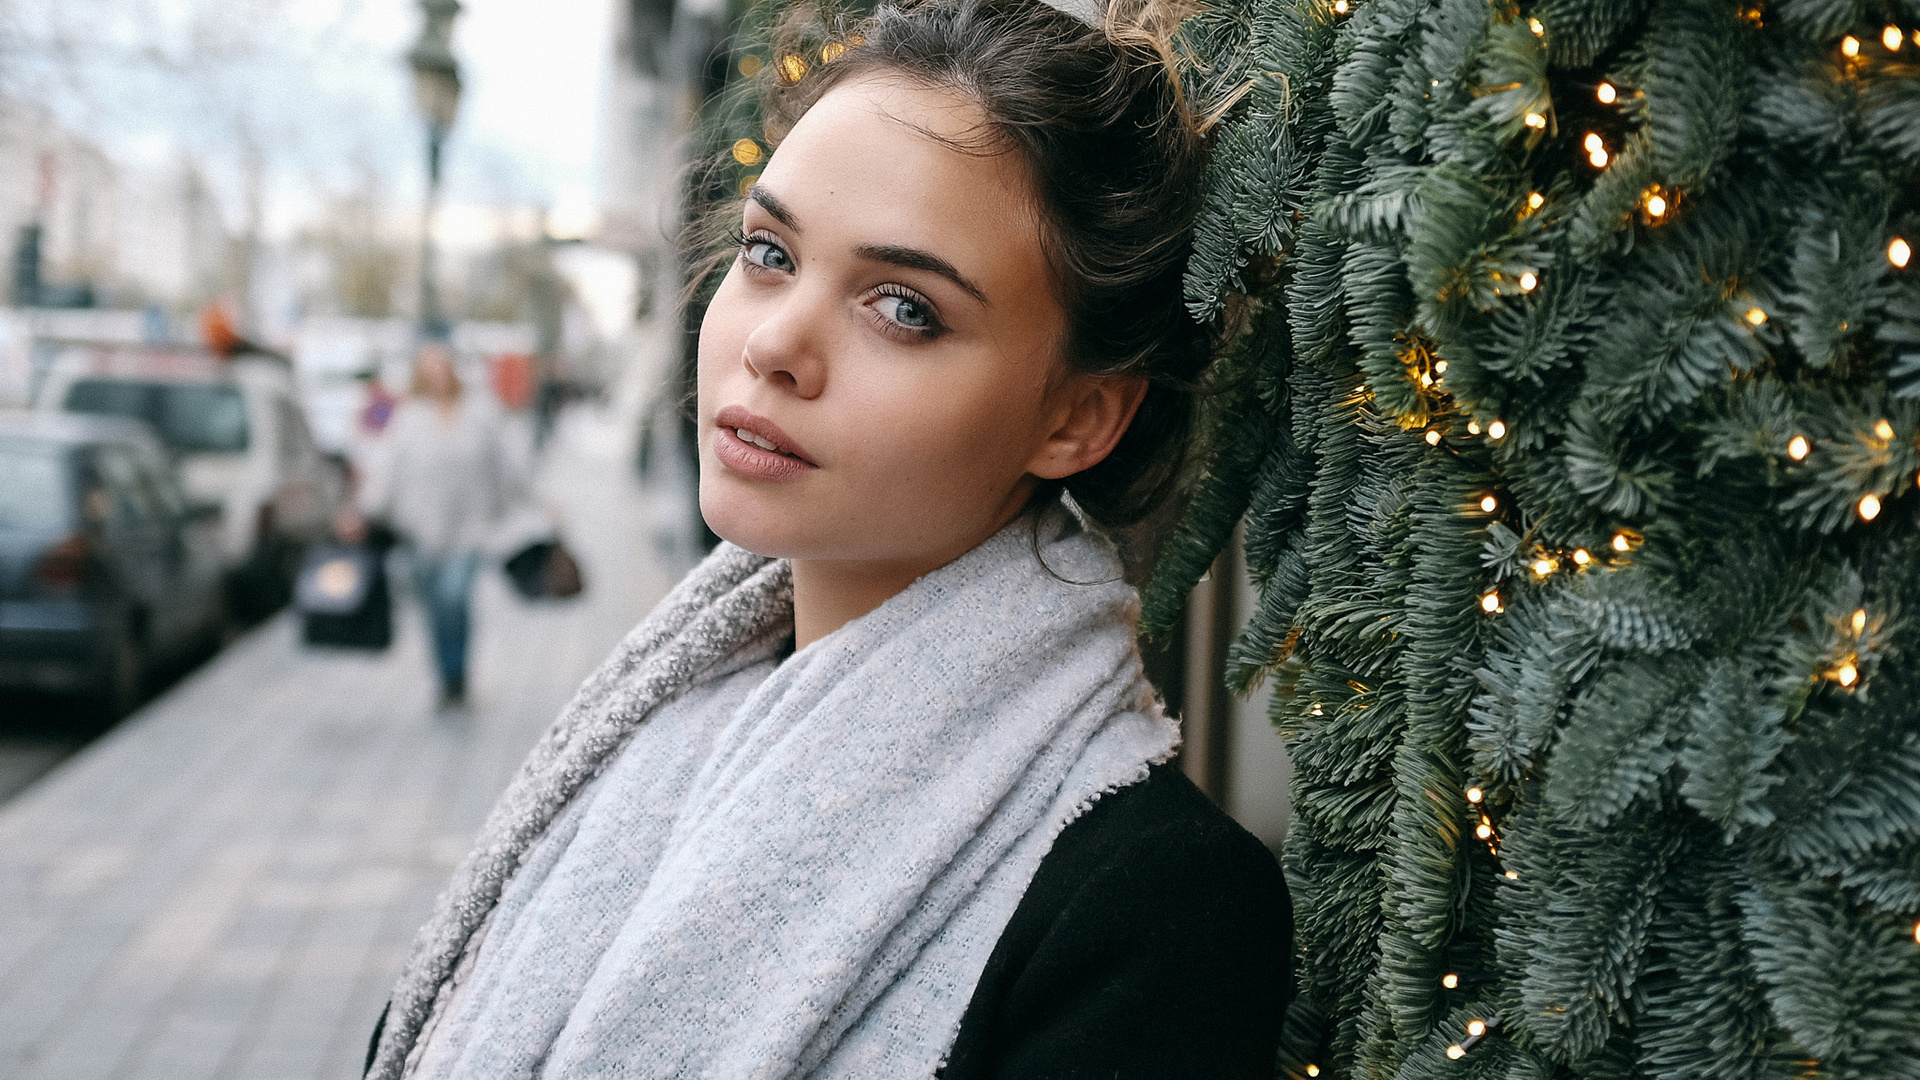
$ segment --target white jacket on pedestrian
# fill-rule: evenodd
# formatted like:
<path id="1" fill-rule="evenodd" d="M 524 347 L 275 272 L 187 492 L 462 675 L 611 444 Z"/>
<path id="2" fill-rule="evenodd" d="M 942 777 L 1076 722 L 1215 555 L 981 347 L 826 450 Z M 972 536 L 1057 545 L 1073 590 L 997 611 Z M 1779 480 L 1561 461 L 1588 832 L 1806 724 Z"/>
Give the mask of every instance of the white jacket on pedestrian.
<path id="1" fill-rule="evenodd" d="M 362 514 L 386 522 L 423 553 L 434 555 L 495 547 L 502 522 L 529 503 L 528 456 L 507 433 L 496 409 L 468 392 L 450 413 L 423 399 L 409 398 L 401 403 L 366 464 L 366 478 L 357 497 Z"/>

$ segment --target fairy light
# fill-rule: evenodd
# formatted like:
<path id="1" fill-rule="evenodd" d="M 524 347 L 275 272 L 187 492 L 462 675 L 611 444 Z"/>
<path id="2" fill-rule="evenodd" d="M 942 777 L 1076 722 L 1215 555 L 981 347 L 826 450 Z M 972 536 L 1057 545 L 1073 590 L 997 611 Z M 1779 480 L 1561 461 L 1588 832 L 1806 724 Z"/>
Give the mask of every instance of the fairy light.
<path id="1" fill-rule="evenodd" d="M 1524 115 L 1523 122 L 1526 127 L 1538 130 L 1546 128 L 1547 124 L 1546 117 L 1541 113 L 1529 111 Z"/>
<path id="2" fill-rule="evenodd" d="M 1603 139 L 1598 133 L 1588 132 L 1583 141 L 1583 145 L 1589 156 L 1590 163 L 1596 168 L 1604 168 L 1609 160 L 1609 154 L 1605 148 Z"/>
<path id="3" fill-rule="evenodd" d="M 1449 973 L 1442 976 L 1441 982 L 1444 988 L 1449 989 L 1454 989 L 1458 987 L 1459 983 L 1459 978 L 1457 974 Z M 1916 928 L 1916 941 L 1920 943 L 1920 927 Z"/>
<path id="4" fill-rule="evenodd" d="M 1482 840 L 1486 840 L 1491 837 L 1493 831 L 1491 825 L 1484 821 L 1476 827 L 1475 832 L 1476 837 Z"/>
<path id="5" fill-rule="evenodd" d="M 1886 251 L 1887 260 L 1896 268 L 1903 269 L 1909 264 L 1912 254 L 1911 244 L 1903 238 L 1896 236 L 1890 242 Z"/>
<path id="6" fill-rule="evenodd" d="M 1525 271 L 1519 276 L 1518 281 L 1519 286 L 1523 292 L 1530 292 L 1537 287 L 1538 283 L 1537 275 L 1531 271 Z"/>
<path id="7" fill-rule="evenodd" d="M 1856 510 L 1860 518 L 1864 521 L 1872 521 L 1878 516 L 1881 510 L 1881 499 L 1874 493 L 1869 492 L 1861 497 L 1857 504 Z"/>
<path id="8" fill-rule="evenodd" d="M 1793 461 L 1803 461 L 1808 455 L 1810 451 L 1810 444 L 1806 437 L 1801 435 L 1794 435 L 1787 445 L 1787 454 Z"/>
<path id="9" fill-rule="evenodd" d="M 731 154 L 735 161 L 742 165 L 750 166 L 758 163 L 763 156 L 761 147 L 753 139 L 743 138 L 732 143 Z"/>
<path id="10" fill-rule="evenodd" d="M 1856 665 L 1853 661 L 1849 660 L 1841 663 L 1833 672 L 1833 679 L 1843 687 L 1850 688 L 1857 682 L 1859 673 Z"/>
<path id="11" fill-rule="evenodd" d="M 1433 370 L 1436 375 L 1444 375 L 1448 369 L 1448 363 L 1444 358 L 1434 361 Z"/>
<path id="12" fill-rule="evenodd" d="M 1860 49 L 1860 42 L 1858 38 L 1852 35 L 1846 35 L 1841 42 L 1841 53 L 1850 59 L 1858 56 Z"/>
<path id="13" fill-rule="evenodd" d="M 1467 428 L 1470 434 L 1476 435 L 1480 434 L 1482 429 L 1477 420 L 1468 422 Z"/>
<path id="14" fill-rule="evenodd" d="M 1323 715 L 1323 710 L 1322 706 L 1319 702 L 1315 702 L 1311 707 L 1309 711 L 1311 716 L 1319 716 Z"/>
<path id="15" fill-rule="evenodd" d="M 1556 571 L 1557 563 L 1550 559 L 1543 557 L 1536 560 L 1532 565 L 1533 574 L 1542 578 L 1548 577 Z"/>
<path id="16" fill-rule="evenodd" d="M 1516 870 L 1506 870 L 1504 876 L 1509 880 L 1518 880 L 1519 876 Z"/>
<path id="17" fill-rule="evenodd" d="M 1614 551 L 1622 553 L 1629 551 L 1631 544 L 1631 540 L 1625 532 L 1615 533 L 1611 541 L 1611 546 Z"/>
<path id="18" fill-rule="evenodd" d="M 1487 427 L 1487 433 L 1489 438 L 1496 441 L 1502 439 L 1507 432 L 1507 427 L 1503 421 L 1496 419 Z"/>
<path id="19" fill-rule="evenodd" d="M 1603 81 L 1596 88 L 1596 98 L 1603 104 L 1614 104 L 1618 97 L 1618 90 L 1612 83 Z"/>
<path id="20" fill-rule="evenodd" d="M 1430 388 L 1433 384 L 1435 380 L 1432 374 L 1423 372 L 1420 376 L 1419 380 L 1420 384 L 1423 388 Z"/>
<path id="21" fill-rule="evenodd" d="M 1885 48 L 1890 51 L 1899 51 L 1904 41 L 1904 35 L 1898 26 L 1890 24 L 1883 29 L 1881 40 Z"/>
<path id="22" fill-rule="evenodd" d="M 1335 0 L 1332 6 L 1334 12 L 1338 15 L 1346 15 L 1350 10 L 1350 5 L 1349 0 Z"/>
<path id="23" fill-rule="evenodd" d="M 1319 1067 L 1315 1064 L 1309 1063 L 1305 1069 L 1305 1074 L 1309 1077 L 1317 1077 L 1320 1073 Z"/>
<path id="24" fill-rule="evenodd" d="M 1466 1051 L 1460 1044 L 1454 1044 L 1447 1047 L 1446 1054 L 1449 1059 L 1458 1060 L 1465 1056 Z"/>
<path id="25" fill-rule="evenodd" d="M 1497 590 L 1492 590 L 1483 595 L 1480 600 L 1480 608 L 1487 613 L 1494 613 L 1500 611 L 1501 599 Z"/>
<path id="26" fill-rule="evenodd" d="M 738 69 L 743 78 L 753 79 L 764 68 L 764 62 L 758 55 L 748 54 L 741 58 L 738 64 Z"/>
<path id="27" fill-rule="evenodd" d="M 1867 621 L 1867 613 L 1863 607 L 1855 611 L 1851 617 L 1850 622 L 1853 632 L 1858 635 L 1864 632 Z"/>
<path id="28" fill-rule="evenodd" d="M 820 58 L 823 63 L 831 63 L 844 55 L 848 47 L 844 42 L 831 41 L 822 46 L 820 53 Z"/>
<path id="29" fill-rule="evenodd" d="M 1916 922 L 1914 932 L 1916 944 L 1920 944 L 1920 922 Z"/>
<path id="30" fill-rule="evenodd" d="M 1540 192 L 1531 192 L 1527 198 L 1528 209 L 1537 210 L 1544 206 L 1545 198 Z"/>
<path id="31" fill-rule="evenodd" d="M 1425 433 L 1424 440 L 1430 446 L 1438 446 L 1441 441 L 1442 437 L 1438 430 L 1430 429 Z"/>
<path id="32" fill-rule="evenodd" d="M 1484 1021 L 1477 1018 L 1468 1022 L 1466 1029 L 1469 1034 L 1476 1037 L 1484 1035 L 1487 1029 Z"/>
<path id="33" fill-rule="evenodd" d="M 1875 422 L 1873 433 L 1882 440 L 1891 440 L 1895 433 L 1893 428 L 1887 419 L 1883 418 Z"/>
<path id="34" fill-rule="evenodd" d="M 1468 802 L 1472 804 L 1478 804 L 1482 802 L 1484 798 L 1484 790 L 1476 785 L 1465 790 L 1465 796 Z"/>
<path id="35" fill-rule="evenodd" d="M 1656 191 L 1652 191 L 1645 198 L 1645 207 L 1650 217 L 1659 218 L 1664 216 L 1668 208 L 1668 203 L 1664 196 Z"/>
<path id="36" fill-rule="evenodd" d="M 1583 567 L 1587 565 L 1591 562 L 1592 558 L 1591 554 L 1584 548 L 1579 548 L 1574 551 L 1571 556 L 1576 565 Z"/>
<path id="37" fill-rule="evenodd" d="M 1487 494 L 1482 497 L 1479 502 L 1480 509 L 1486 513 L 1492 513 L 1496 511 L 1498 507 L 1498 502 L 1497 497 L 1491 494 Z"/>
<path id="38" fill-rule="evenodd" d="M 1753 326 L 1757 327 L 1762 325 L 1766 322 L 1768 317 L 1765 311 L 1756 305 L 1745 312 L 1744 318 Z"/>
<path id="39" fill-rule="evenodd" d="M 743 198 L 749 195 L 760 174 L 756 172 L 742 176 L 737 186 L 738 193 Z"/>
<path id="40" fill-rule="evenodd" d="M 1532 33 L 1538 36 L 1544 36 L 1545 30 L 1544 26 L 1540 19 L 1536 17 L 1528 19 L 1528 26 Z"/>
<path id="41" fill-rule="evenodd" d="M 788 54 L 779 58 L 776 65 L 777 71 L 782 81 L 789 84 L 797 83 L 807 73 L 808 65 L 804 59 L 796 54 Z"/>

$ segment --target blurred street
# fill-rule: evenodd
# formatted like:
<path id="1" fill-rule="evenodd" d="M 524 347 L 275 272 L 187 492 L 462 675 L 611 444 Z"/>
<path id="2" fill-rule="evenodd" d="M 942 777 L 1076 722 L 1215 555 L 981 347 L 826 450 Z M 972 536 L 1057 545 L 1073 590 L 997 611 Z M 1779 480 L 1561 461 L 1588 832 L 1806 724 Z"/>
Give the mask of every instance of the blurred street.
<path id="1" fill-rule="evenodd" d="M 580 681 L 686 568 L 683 475 L 662 475 L 644 490 L 632 469 L 627 426 L 579 409 L 565 415 L 544 460 L 539 490 L 562 509 L 566 539 L 580 555 L 588 591 L 575 601 L 534 605 L 513 597 L 497 569 L 485 572 L 477 590 L 472 702 L 466 710 L 439 714 L 418 610 L 409 602 L 396 611 L 398 636 L 386 654 L 329 653 L 302 647 L 290 612 L 270 619 L 116 728 L 0 806 L 0 1077 L 19 1080 L 136 1078 L 278 1080 L 357 1077 L 369 1033 L 415 928 L 512 770 Z M 7 760 L 31 769 L 33 748 L 25 745 Z"/>

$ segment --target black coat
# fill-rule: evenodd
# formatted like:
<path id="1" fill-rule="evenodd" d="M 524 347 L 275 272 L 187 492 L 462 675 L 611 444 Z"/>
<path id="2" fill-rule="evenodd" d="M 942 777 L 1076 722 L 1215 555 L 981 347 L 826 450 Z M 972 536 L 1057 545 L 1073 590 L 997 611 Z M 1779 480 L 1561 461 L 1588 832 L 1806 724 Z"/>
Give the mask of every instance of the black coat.
<path id="1" fill-rule="evenodd" d="M 1291 996 L 1291 915 L 1286 885 L 1271 853 L 1208 800 L 1176 767 L 1154 767 L 1145 781 L 1105 796 L 1059 835 L 998 941 L 965 1013 L 940 1080 L 1233 1080 L 1271 1077 L 1284 1009 Z M 368 1068 L 386 1018 L 384 1011 L 369 1048 Z"/>

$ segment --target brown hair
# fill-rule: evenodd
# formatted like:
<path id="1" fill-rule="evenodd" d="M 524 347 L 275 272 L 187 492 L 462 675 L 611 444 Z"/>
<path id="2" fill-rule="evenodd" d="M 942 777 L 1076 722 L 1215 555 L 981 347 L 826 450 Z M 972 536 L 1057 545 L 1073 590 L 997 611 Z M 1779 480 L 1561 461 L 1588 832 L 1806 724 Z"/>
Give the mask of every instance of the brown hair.
<path id="1" fill-rule="evenodd" d="M 1181 291 L 1206 151 L 1201 122 L 1190 110 L 1173 64 L 1169 42 L 1177 11 L 1151 4 L 1109 12 L 1104 26 L 1091 25 L 1037 0 L 906 0 L 857 19 L 803 6 L 785 18 L 775 38 L 774 57 L 760 73 L 768 143 L 775 145 L 828 89 L 859 76 L 887 73 L 959 92 L 971 98 L 986 116 L 983 137 L 964 152 L 1018 152 L 1034 182 L 1043 224 L 1043 240 L 1068 325 L 1063 357 L 1076 370 L 1093 375 L 1142 376 L 1149 388 L 1127 432 L 1104 461 L 1078 474 L 1044 484 L 1035 497 L 1049 499 L 1064 489 L 1093 520 L 1115 527 L 1138 523 L 1164 502 L 1181 476 L 1198 380 L 1210 353 L 1209 333 L 1186 312 Z"/>

